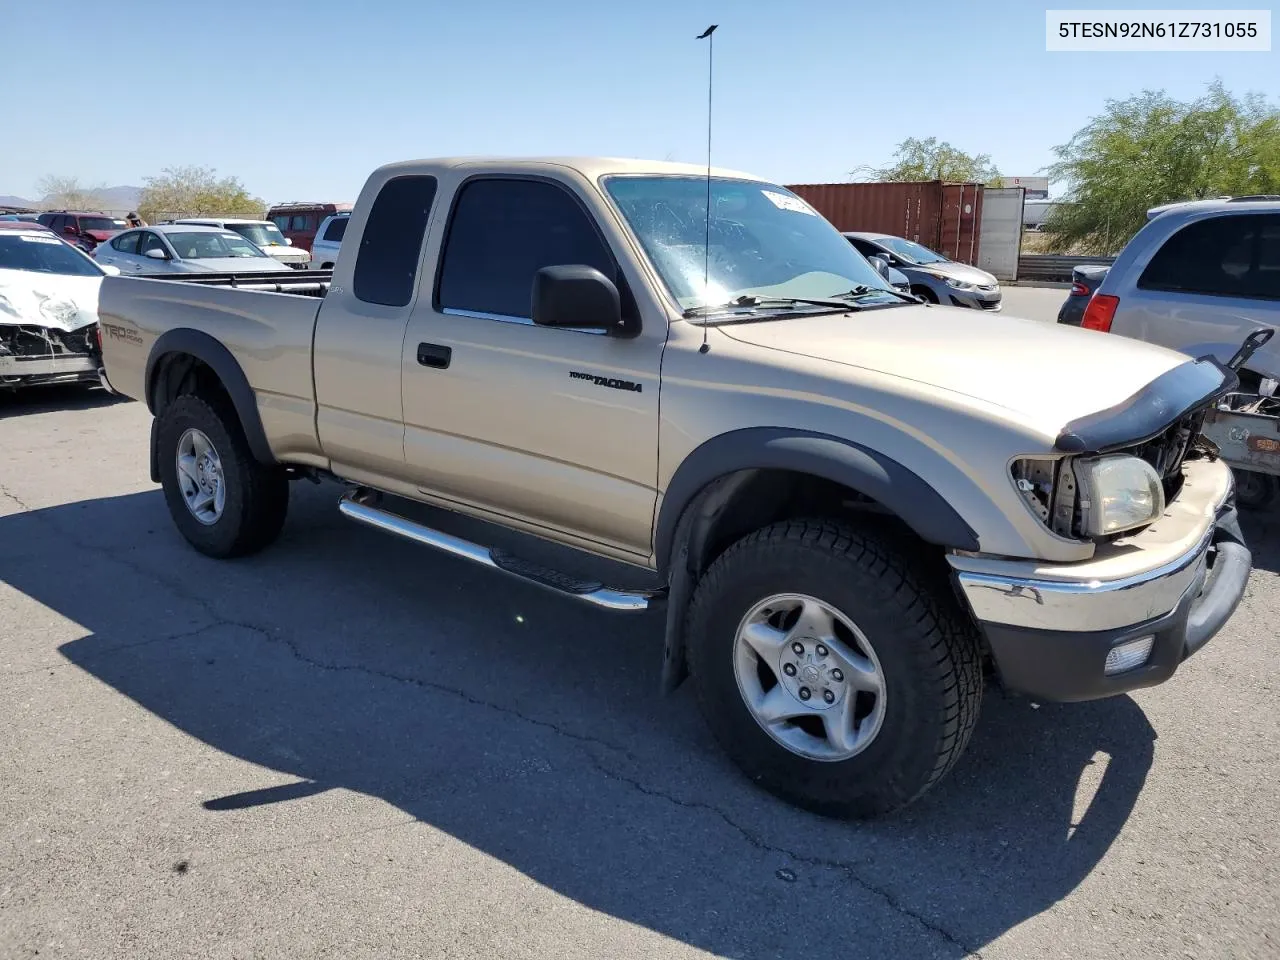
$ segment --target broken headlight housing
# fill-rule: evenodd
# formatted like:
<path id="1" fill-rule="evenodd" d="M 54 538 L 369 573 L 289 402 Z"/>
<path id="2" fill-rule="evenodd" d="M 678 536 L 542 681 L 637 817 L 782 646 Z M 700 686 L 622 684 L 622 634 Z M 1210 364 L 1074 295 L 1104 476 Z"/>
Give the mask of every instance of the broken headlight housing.
<path id="1" fill-rule="evenodd" d="M 1150 524 L 1164 512 L 1166 502 L 1164 487 L 1156 470 L 1145 460 L 1130 454 L 1119 453 L 1089 458 L 1019 459 L 1012 464 L 1012 478 L 1025 503 L 1055 534 L 1072 539 L 1104 539 Z"/>
<path id="2" fill-rule="evenodd" d="M 1147 525 L 1156 520 L 1165 510 L 1164 491 L 1160 476 L 1152 466 L 1144 460 L 1128 454 L 1114 454 L 1092 458 L 1076 460 L 1073 465 L 1079 491 L 1079 525 L 1081 534 L 1090 537 L 1106 537 Z"/>

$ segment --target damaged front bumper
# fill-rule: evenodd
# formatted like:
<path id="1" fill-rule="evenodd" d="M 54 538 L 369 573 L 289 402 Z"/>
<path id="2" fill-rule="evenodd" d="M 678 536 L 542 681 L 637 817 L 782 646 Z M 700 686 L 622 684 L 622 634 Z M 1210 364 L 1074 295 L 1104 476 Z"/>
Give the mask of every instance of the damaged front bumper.
<path id="1" fill-rule="evenodd" d="M 1093 562 L 1053 565 L 954 555 L 950 558 L 957 586 L 985 637 L 1002 683 L 1011 690 L 1045 701 L 1089 700 L 1168 681 L 1181 663 L 1210 640 L 1233 614 L 1244 593 L 1252 561 L 1237 524 L 1230 470 L 1220 461 L 1187 463 L 1188 476 L 1181 494 L 1162 518 L 1146 530 L 1103 547 Z"/>
<path id="2" fill-rule="evenodd" d="M 0 326 L 0 387 L 12 388 L 37 385 L 99 380 L 100 357 L 92 326 L 69 332 L 28 325 L 18 326 Z"/>

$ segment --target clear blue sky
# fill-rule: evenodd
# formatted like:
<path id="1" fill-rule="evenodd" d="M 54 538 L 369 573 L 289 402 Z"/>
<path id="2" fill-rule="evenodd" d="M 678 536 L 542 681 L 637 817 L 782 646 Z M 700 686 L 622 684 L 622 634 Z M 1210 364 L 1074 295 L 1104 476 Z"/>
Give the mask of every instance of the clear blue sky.
<path id="1" fill-rule="evenodd" d="M 0 57 L 0 193 L 32 197 L 43 174 L 76 175 L 87 184 L 135 184 L 166 166 L 198 163 L 238 177 L 263 199 L 352 199 L 372 167 L 391 160 L 457 154 L 603 154 L 702 161 L 705 148 L 705 43 L 693 37 L 716 21 L 715 162 L 783 182 L 841 181 L 858 165 L 883 163 L 906 136 L 937 136 L 971 152 L 988 152 L 1006 175 L 1031 175 L 1106 101 L 1153 87 L 1195 97 L 1216 74 L 1236 93 L 1254 89 L 1274 95 L 1280 70 L 1278 53 L 1049 54 L 1044 51 L 1044 5 L 1018 0 L 918 0 L 914 3 L 820 0 L 705 2 L 701 0 L 655 0 L 619 5 L 581 0 L 432 2 L 428 0 L 223 0 L 215 3 L 0 0 L 0 34 L 31 53 Z"/>

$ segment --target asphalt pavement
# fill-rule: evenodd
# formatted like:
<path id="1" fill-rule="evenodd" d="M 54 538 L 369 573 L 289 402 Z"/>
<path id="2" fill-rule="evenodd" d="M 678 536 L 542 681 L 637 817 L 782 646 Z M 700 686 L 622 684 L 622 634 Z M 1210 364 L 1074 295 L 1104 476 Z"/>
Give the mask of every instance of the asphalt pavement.
<path id="1" fill-rule="evenodd" d="M 1276 957 L 1280 952 L 1278 654 L 1280 533 L 1255 517 L 1246 522 L 1257 556 L 1248 596 L 1227 629 L 1162 688 L 1088 704 L 1039 706 L 989 689 L 973 744 L 950 778 L 904 814 L 868 825 L 822 820 L 773 800 L 739 775 L 713 743 L 686 689 L 658 698 L 662 616 L 601 613 L 341 520 L 335 486 L 296 485 L 283 539 L 256 558 L 220 563 L 197 556 L 174 532 L 158 489 L 147 480 L 147 413 L 142 406 L 79 388 L 0 398 L 0 958 L 185 958 L 605 957 L 884 958 Z"/>
<path id="2" fill-rule="evenodd" d="M 1068 289 L 1059 287 L 1013 286 L 1005 285 L 1002 290 L 1003 312 L 1012 316 L 1055 323 L 1058 312 L 1069 293 Z"/>

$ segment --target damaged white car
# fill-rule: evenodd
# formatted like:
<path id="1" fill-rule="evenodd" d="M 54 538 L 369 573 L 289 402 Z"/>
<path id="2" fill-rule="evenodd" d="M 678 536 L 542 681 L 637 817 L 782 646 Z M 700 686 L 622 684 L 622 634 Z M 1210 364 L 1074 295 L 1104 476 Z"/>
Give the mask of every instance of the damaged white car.
<path id="1" fill-rule="evenodd" d="M 0 229 L 0 390 L 43 384 L 84 381 L 99 382 L 100 346 L 98 335 L 98 298 L 102 277 L 110 271 L 42 227 L 23 224 L 17 228 Z"/>

